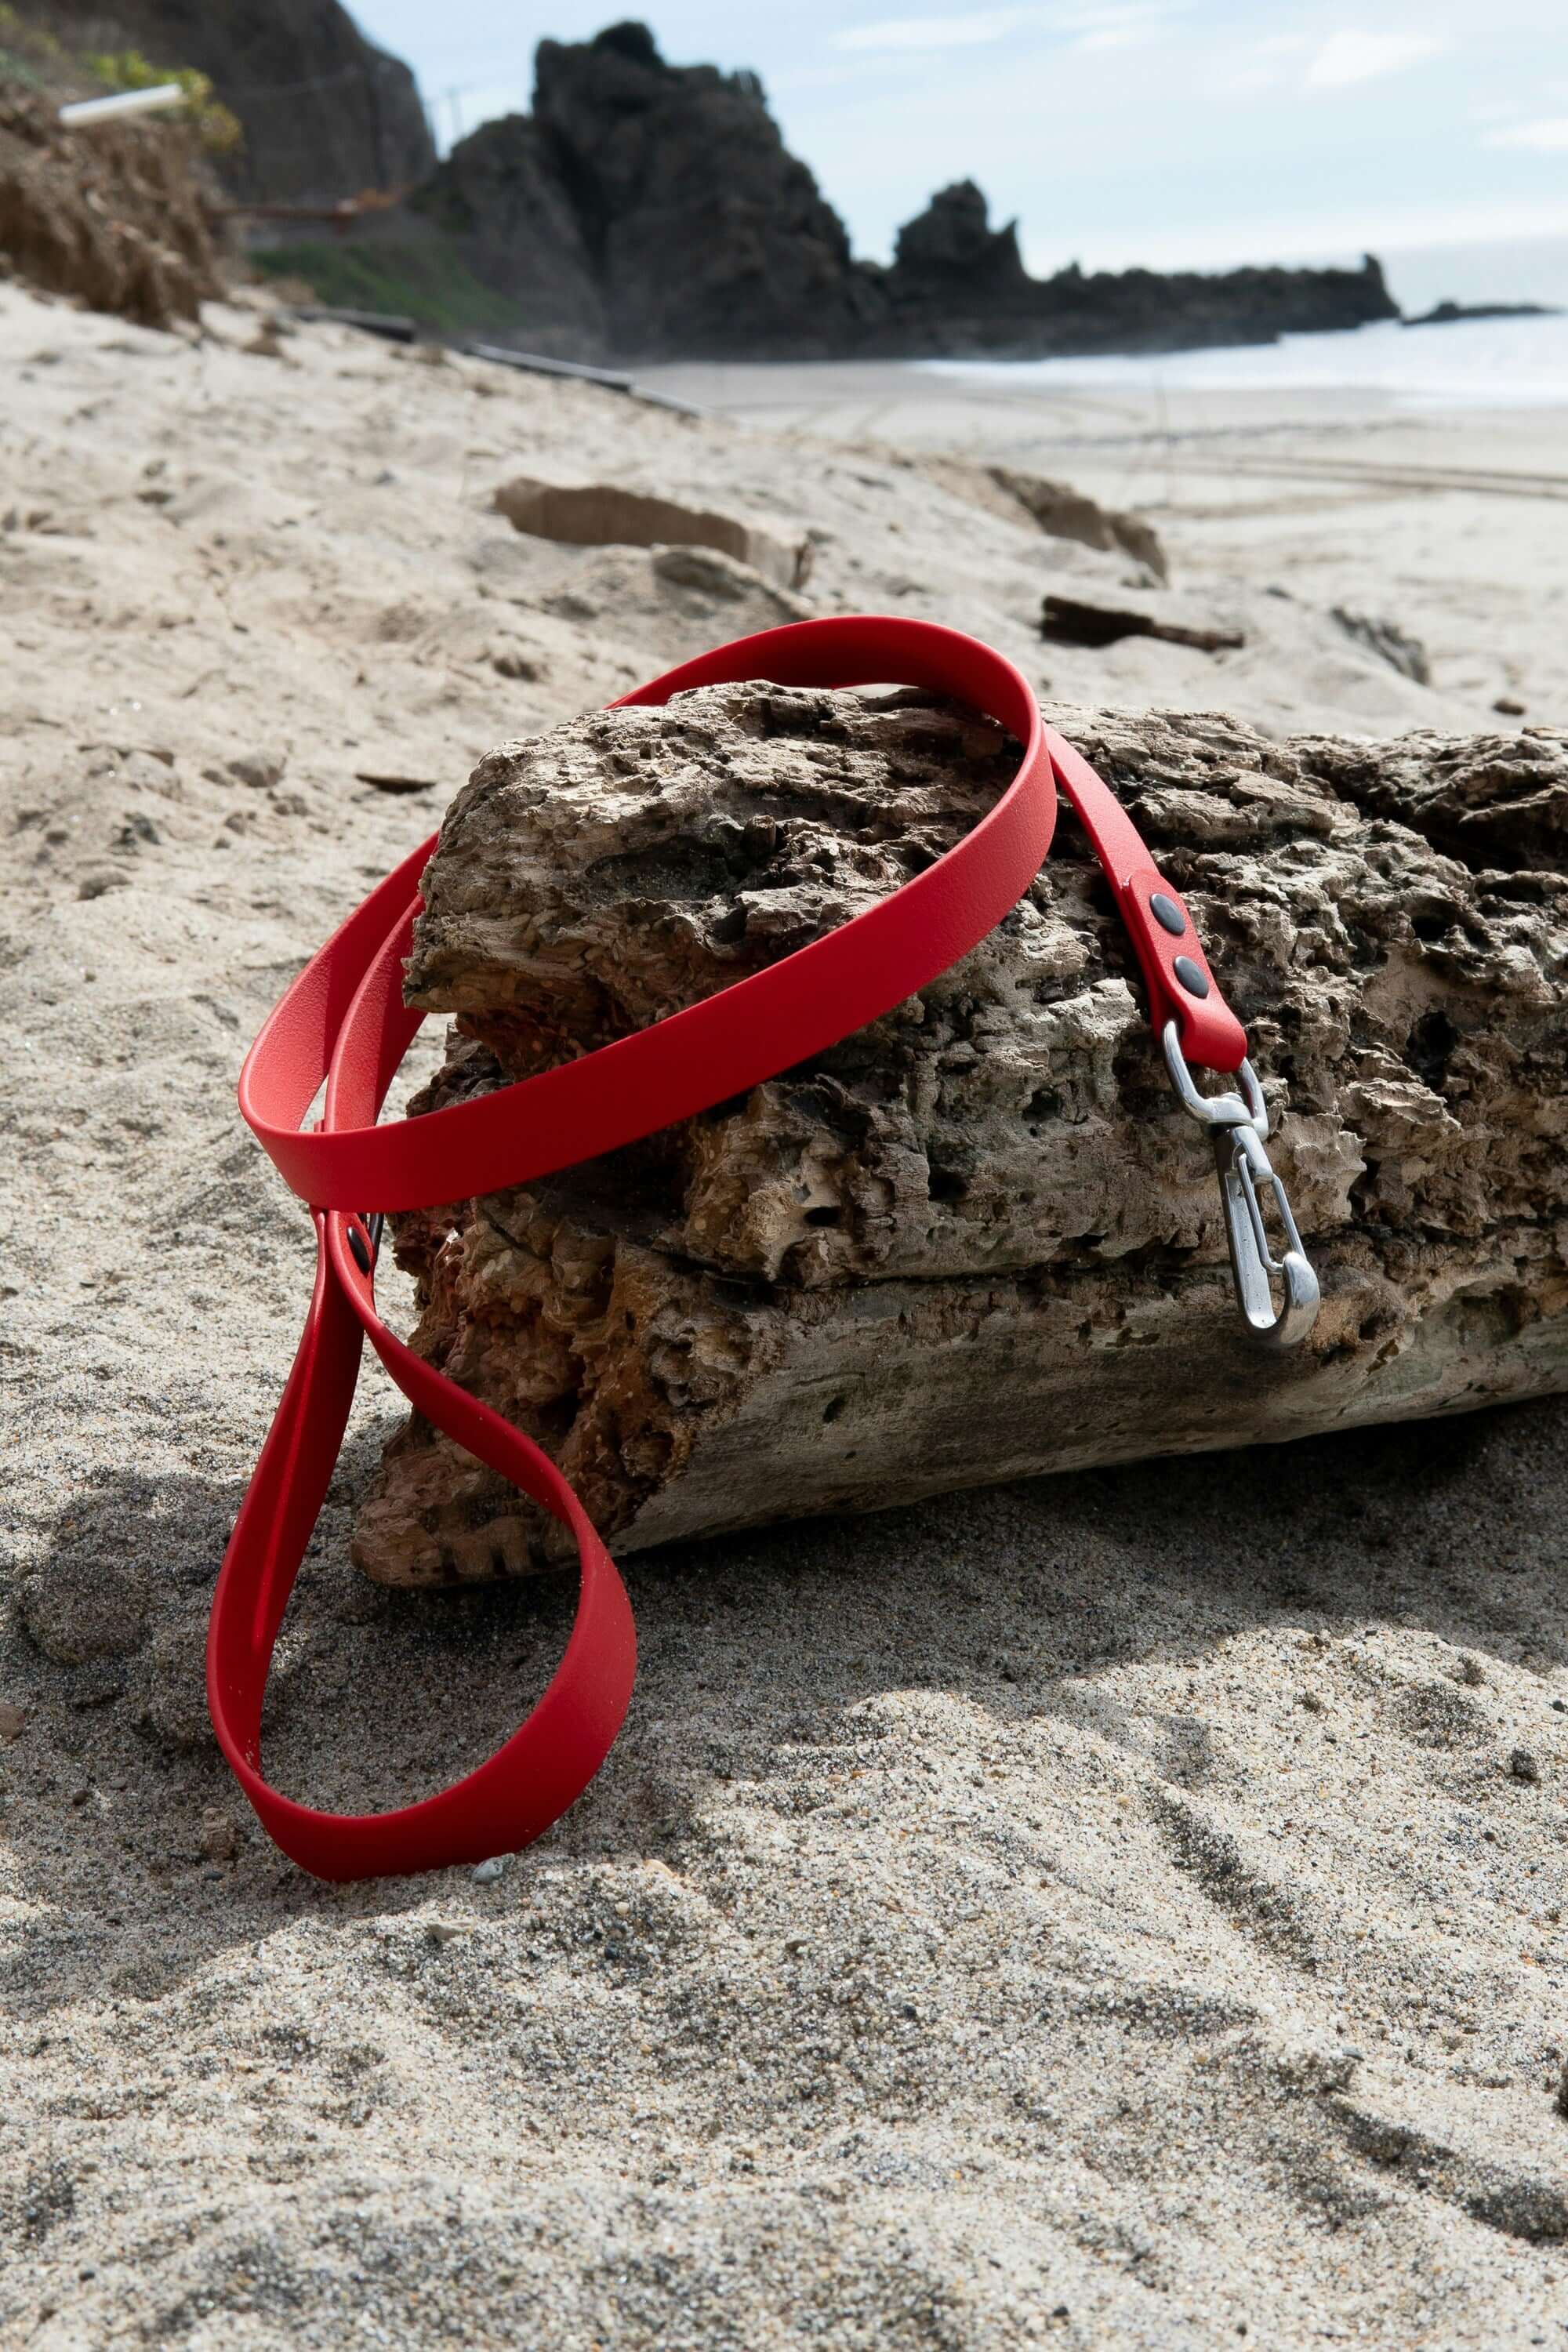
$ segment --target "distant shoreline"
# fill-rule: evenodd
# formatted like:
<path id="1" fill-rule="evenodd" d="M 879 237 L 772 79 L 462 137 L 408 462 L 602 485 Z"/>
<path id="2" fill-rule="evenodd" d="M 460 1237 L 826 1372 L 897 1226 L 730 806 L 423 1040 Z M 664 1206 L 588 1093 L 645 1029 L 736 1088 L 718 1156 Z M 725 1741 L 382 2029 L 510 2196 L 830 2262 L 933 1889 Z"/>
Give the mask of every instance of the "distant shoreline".
<path id="1" fill-rule="evenodd" d="M 637 381 L 701 406 L 801 425 L 816 415 L 832 415 L 830 430 L 844 431 L 840 419 L 863 415 L 871 437 L 899 437 L 877 420 L 931 409 L 971 412 L 977 435 L 989 416 L 1119 395 L 1190 415 L 1195 408 L 1217 417 L 1268 398 L 1296 415 L 1308 404 L 1367 419 L 1377 414 L 1568 410 L 1568 313 L 1547 313 L 1454 322 L 1444 334 L 1410 334 L 1395 320 L 1356 331 L 1288 337 L 1272 345 L 1215 346 L 1165 354 L 1107 353 L 1035 360 L 978 359 L 684 362 L 643 366 Z"/>

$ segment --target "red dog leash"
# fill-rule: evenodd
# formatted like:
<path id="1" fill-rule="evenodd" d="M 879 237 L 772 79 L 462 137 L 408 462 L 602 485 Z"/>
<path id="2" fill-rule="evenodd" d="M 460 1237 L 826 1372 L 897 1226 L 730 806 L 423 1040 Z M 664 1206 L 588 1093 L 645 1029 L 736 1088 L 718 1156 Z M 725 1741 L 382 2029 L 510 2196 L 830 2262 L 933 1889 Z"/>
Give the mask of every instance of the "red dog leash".
<path id="1" fill-rule="evenodd" d="M 225 1555 L 214 1599 L 207 1653 L 208 1702 L 219 1743 L 264 1826 L 281 1849 L 316 1875 L 342 1880 L 481 1860 L 527 1844 L 568 1808 L 598 1769 L 617 1734 L 633 1686 L 636 1645 L 630 1608 L 617 1571 L 566 1481 L 536 1444 L 411 1352 L 376 1314 L 373 1275 L 383 1213 L 485 1193 L 595 1157 L 722 1101 L 828 1047 L 925 986 L 981 940 L 1026 891 L 1050 846 L 1058 782 L 1076 808 L 1114 893 L 1148 987 L 1152 1021 L 1184 1103 L 1214 1131 L 1233 1264 L 1247 1320 L 1259 1335 L 1286 1345 L 1303 1336 L 1316 1311 L 1317 1286 L 1263 1147 L 1268 1126 L 1241 1026 L 1222 999 L 1186 911 L 1110 790 L 1042 717 L 1017 667 L 973 639 L 927 623 L 861 616 L 808 622 L 738 641 L 679 667 L 621 700 L 654 706 L 697 687 L 761 678 L 788 686 L 909 685 L 982 709 L 1024 745 L 1018 773 L 995 806 L 939 862 L 833 933 L 683 1011 L 556 1069 L 409 1122 L 374 1123 L 423 1014 L 405 1009 L 400 988 L 434 835 L 383 882 L 314 957 L 268 1018 L 243 1067 L 241 1111 L 288 1182 L 310 1206 L 319 1242 L 314 1291 L 297 1357 Z M 415 1409 L 572 1530 L 582 1571 L 576 1619 L 562 1662 L 534 1712 L 485 1764 L 434 1797 L 384 1814 L 323 1813 L 280 1794 L 261 1777 L 259 1737 L 264 1691 L 277 1633 L 341 1450 L 365 1337 Z M 1270 1256 L 1258 1185 L 1273 1186 L 1289 1245 L 1280 1262 Z M 1199 1095 L 1188 1065 L 1241 1074 L 1242 1094 Z M 317 1128 L 300 1126 L 325 1079 L 324 1112 Z M 1286 1304 L 1275 1310 L 1269 1276 L 1279 1276 Z"/>

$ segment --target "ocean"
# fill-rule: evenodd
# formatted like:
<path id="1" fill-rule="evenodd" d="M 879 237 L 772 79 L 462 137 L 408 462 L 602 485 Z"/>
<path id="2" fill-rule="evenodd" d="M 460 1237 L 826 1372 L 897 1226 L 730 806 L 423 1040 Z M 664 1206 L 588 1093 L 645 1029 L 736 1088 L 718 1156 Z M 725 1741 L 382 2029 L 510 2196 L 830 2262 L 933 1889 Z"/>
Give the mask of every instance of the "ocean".
<path id="1" fill-rule="evenodd" d="M 1385 394 L 1392 407 L 1406 409 L 1568 406 L 1568 313 L 1538 317 L 1466 321 L 1416 329 L 1384 322 L 1352 331 L 1284 337 L 1278 344 L 1208 349 L 1152 356 L 1096 356 L 1033 361 L 941 361 L 918 362 L 923 368 L 1019 388 L 1087 385 L 1137 386 L 1171 393 L 1348 388 Z"/>

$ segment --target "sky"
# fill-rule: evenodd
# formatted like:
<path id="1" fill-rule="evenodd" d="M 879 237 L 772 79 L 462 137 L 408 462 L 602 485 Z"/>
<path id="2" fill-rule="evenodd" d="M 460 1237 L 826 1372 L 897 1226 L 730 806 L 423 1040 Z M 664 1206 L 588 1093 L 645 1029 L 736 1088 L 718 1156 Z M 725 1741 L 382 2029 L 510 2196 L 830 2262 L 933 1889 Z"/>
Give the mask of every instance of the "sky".
<path id="1" fill-rule="evenodd" d="M 888 258 L 895 231 L 942 184 L 972 176 L 991 198 L 994 220 L 1018 216 L 1026 260 L 1042 275 L 1074 258 L 1087 267 L 1224 268 L 1241 261 L 1355 259 L 1365 248 L 1394 256 L 1395 289 L 1405 301 L 1530 295 L 1568 299 L 1568 0 L 1045 0 L 1045 5 L 963 5 L 954 0 L 795 0 L 764 8 L 705 0 L 660 0 L 644 12 L 668 59 L 756 69 L 790 147 L 808 163 L 868 257 Z M 349 0 L 362 28 L 414 66 L 443 142 L 489 115 L 527 109 L 537 39 L 585 39 L 616 16 L 615 6 L 566 0 L 521 7 L 507 0 Z"/>

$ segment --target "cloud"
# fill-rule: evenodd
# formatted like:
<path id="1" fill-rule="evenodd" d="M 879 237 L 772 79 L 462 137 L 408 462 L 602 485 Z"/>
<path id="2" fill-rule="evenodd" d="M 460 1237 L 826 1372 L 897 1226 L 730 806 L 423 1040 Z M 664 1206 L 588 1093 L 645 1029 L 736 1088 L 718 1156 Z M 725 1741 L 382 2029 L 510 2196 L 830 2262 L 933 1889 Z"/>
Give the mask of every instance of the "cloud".
<path id="1" fill-rule="evenodd" d="M 1183 11 L 1187 0 L 1089 0 L 1089 5 L 1050 9 L 1043 19 L 1052 31 L 1072 37 L 1070 46 L 1078 52 L 1094 53 L 1142 46 L 1163 37 L 1169 28 L 1166 20 Z"/>
<path id="2" fill-rule="evenodd" d="M 1417 33 L 1383 33 L 1346 29 L 1331 36 L 1322 46 L 1307 71 L 1308 87 L 1321 89 L 1338 89 L 1398 72 L 1450 47 L 1447 37 Z"/>
<path id="3" fill-rule="evenodd" d="M 1140 46 L 1153 37 L 1150 26 L 1140 21 L 1107 25 L 1084 31 L 1078 36 L 1073 47 L 1083 52 L 1100 52 Z"/>
<path id="4" fill-rule="evenodd" d="M 1250 99 L 1298 79 L 1300 57 L 1312 45 L 1310 37 L 1300 33 L 1271 36 L 1221 53 L 1203 86 L 1203 94 L 1220 99 Z"/>
<path id="5" fill-rule="evenodd" d="M 1037 9 L 1012 7 L 968 12 L 964 15 L 891 19 L 841 30 L 831 35 L 831 45 L 838 49 L 866 52 L 907 52 L 977 46 L 997 41 L 1038 17 Z"/>
<path id="6" fill-rule="evenodd" d="M 1080 0 L 1080 5 L 1059 7 L 1019 5 L 972 10 L 963 14 L 887 19 L 837 31 L 829 37 L 833 48 L 866 54 L 911 53 L 989 45 L 1026 28 L 1069 37 L 1074 48 L 1089 51 L 1133 47 L 1155 36 L 1163 20 L 1181 10 L 1186 0 Z"/>
<path id="7" fill-rule="evenodd" d="M 1489 147 L 1520 149 L 1540 152 L 1568 152 L 1568 116 L 1512 124 L 1491 131 L 1482 142 Z"/>

